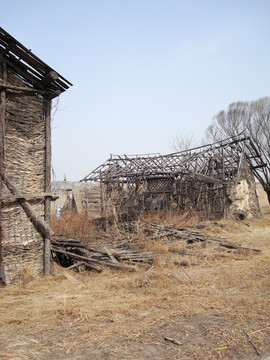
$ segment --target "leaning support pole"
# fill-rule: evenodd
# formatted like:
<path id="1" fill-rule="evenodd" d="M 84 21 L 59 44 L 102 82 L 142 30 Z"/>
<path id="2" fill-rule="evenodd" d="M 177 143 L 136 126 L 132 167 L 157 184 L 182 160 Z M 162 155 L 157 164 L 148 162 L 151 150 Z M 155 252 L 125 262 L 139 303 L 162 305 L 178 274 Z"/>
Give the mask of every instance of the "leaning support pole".
<path id="1" fill-rule="evenodd" d="M 50 227 L 46 222 L 34 209 L 30 204 L 24 197 L 16 187 L 5 174 L 1 171 L 0 174 L 2 178 L 2 179 L 11 193 L 11 194 L 19 197 L 18 202 L 22 207 L 27 215 L 30 219 L 34 225 L 45 237 L 46 238 L 51 238 L 54 234 L 54 233 Z"/>

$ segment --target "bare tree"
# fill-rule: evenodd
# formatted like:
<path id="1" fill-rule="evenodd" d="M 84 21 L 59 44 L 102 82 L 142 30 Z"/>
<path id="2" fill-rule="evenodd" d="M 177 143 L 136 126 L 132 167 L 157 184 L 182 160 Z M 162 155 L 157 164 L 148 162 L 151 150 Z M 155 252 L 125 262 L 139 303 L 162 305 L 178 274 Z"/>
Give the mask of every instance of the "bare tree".
<path id="1" fill-rule="evenodd" d="M 270 203 L 270 97 L 265 97 L 255 101 L 245 102 L 238 102 L 230 104 L 227 111 L 221 111 L 214 117 L 211 125 L 206 129 L 206 137 L 214 141 L 220 141 L 226 137 L 230 137 L 238 134 L 244 131 L 248 135 L 249 135 L 254 143 L 255 143 L 266 166 L 262 168 L 255 168 L 253 172 L 267 194 L 269 203 Z"/>
<path id="2" fill-rule="evenodd" d="M 183 151 L 191 148 L 195 146 L 194 136 L 193 132 L 188 133 L 181 133 L 181 135 L 178 131 L 174 138 L 171 142 L 170 145 L 173 150 L 178 152 L 179 151 Z"/>

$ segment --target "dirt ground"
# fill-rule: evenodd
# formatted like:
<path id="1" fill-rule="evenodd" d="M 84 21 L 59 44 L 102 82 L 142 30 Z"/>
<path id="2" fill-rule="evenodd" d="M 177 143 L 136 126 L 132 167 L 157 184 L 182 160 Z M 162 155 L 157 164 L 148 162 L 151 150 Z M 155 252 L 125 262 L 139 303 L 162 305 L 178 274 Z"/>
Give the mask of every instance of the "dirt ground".
<path id="1" fill-rule="evenodd" d="M 145 248 L 150 247 L 157 255 L 152 266 L 140 266 L 135 273 L 105 270 L 101 273 L 85 272 L 76 273 L 54 265 L 52 276 L 31 280 L 31 274 L 24 273 L 20 284 L 0 289 L 0 359 L 70 359 L 74 360 L 95 359 L 124 359 L 128 360 L 159 359 L 242 359 L 249 360 L 265 358 L 270 352 L 270 208 L 265 208 L 262 218 L 241 222 L 222 221 L 215 225 L 210 224 L 203 230 L 213 236 L 222 236 L 243 246 L 261 250 L 261 252 L 235 250 L 222 248 L 214 244 L 184 244 L 180 240 L 169 244 L 156 243 L 144 244 Z M 254 345 L 261 355 L 256 354 Z"/>

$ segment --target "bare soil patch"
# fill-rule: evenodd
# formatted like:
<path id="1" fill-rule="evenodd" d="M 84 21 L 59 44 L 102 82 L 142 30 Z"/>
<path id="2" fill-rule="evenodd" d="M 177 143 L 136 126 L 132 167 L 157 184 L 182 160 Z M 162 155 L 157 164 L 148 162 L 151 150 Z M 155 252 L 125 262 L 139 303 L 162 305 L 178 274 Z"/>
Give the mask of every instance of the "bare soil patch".
<path id="1" fill-rule="evenodd" d="M 243 246 L 261 249 L 260 253 L 219 248 L 214 244 L 185 244 L 181 241 L 170 243 L 154 241 L 145 243 L 143 238 L 140 246 L 145 250 L 151 248 L 157 255 L 152 266 L 138 266 L 135 273 L 130 273 L 105 269 L 101 274 L 90 272 L 76 273 L 59 267 L 55 265 L 51 276 L 28 282 L 27 276 L 22 277 L 21 284 L 0 289 L 0 359 L 131 359 L 245 359 L 250 360 L 263 358 L 270 349 L 270 210 L 266 208 L 261 219 L 253 219 L 247 222 L 219 222 L 218 226 L 210 223 L 203 230 L 206 234 L 223 236 Z M 244 332 L 248 333 L 254 344 L 261 354 L 260 358 Z M 176 222 L 171 217 L 165 221 Z"/>

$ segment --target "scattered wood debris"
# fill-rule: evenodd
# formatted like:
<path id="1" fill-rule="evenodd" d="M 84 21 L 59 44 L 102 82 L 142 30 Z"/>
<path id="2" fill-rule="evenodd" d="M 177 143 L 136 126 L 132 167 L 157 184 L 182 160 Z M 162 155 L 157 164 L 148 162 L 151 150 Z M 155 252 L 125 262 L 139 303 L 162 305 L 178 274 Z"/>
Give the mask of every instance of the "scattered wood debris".
<path id="1" fill-rule="evenodd" d="M 247 337 L 249 341 L 255 350 L 258 356 L 260 356 L 260 352 L 252 340 L 249 334 L 244 330 L 243 330 Z"/>
<path id="2" fill-rule="evenodd" d="M 180 346 L 183 344 L 178 341 L 171 338 L 165 337 L 164 336 L 164 340 L 172 343 L 176 345 Z"/>
<path id="3" fill-rule="evenodd" d="M 219 238 L 212 238 L 202 233 L 186 230 L 188 229 L 180 228 L 176 229 L 171 227 L 149 223 L 145 221 L 144 225 L 145 231 L 151 232 L 155 233 L 151 236 L 148 237 L 152 239 L 156 239 L 164 237 L 168 238 L 172 238 L 172 240 L 167 240 L 168 243 L 172 241 L 179 240 L 183 240 L 189 243 L 198 242 L 203 242 L 216 243 L 220 246 L 231 249 L 247 250 L 256 252 L 260 252 L 262 250 L 251 248 L 243 247 L 239 245 L 225 240 L 225 238 L 220 236 Z"/>
<path id="4" fill-rule="evenodd" d="M 103 266 L 118 269 L 130 271 L 135 271 L 135 268 L 128 265 L 136 265 L 144 263 L 147 264 L 152 264 L 153 260 L 153 254 L 145 252 L 143 253 L 128 249 L 125 245 L 120 243 L 116 244 L 108 244 L 97 246 L 91 246 L 80 241 L 81 240 L 74 239 L 58 238 L 54 237 L 52 240 L 52 254 L 55 261 L 68 268 L 73 269 L 83 265 L 85 268 L 101 272 Z"/>
<path id="5" fill-rule="evenodd" d="M 85 243 L 77 239 L 69 239 L 58 236 L 52 239 L 52 255 L 55 261 L 65 267 L 72 269 L 77 269 L 81 267 L 99 272 L 105 267 L 129 271 L 135 271 L 135 265 L 152 265 L 155 255 L 153 252 L 144 252 L 140 250 L 139 241 L 143 236 L 146 240 L 154 240 L 161 241 L 165 244 L 179 241 L 183 241 L 188 244 L 196 242 L 214 243 L 225 248 L 241 251 L 251 251 L 257 253 L 261 251 L 258 249 L 243 247 L 237 244 L 227 241 L 224 237 L 213 238 L 199 232 L 182 228 L 177 228 L 145 222 L 131 224 L 135 230 L 131 232 L 122 232 L 117 238 L 117 242 L 112 240 L 112 235 L 108 235 L 99 240 L 99 243 Z M 190 253 L 185 251 L 180 255 L 194 255 L 194 252 Z"/>

